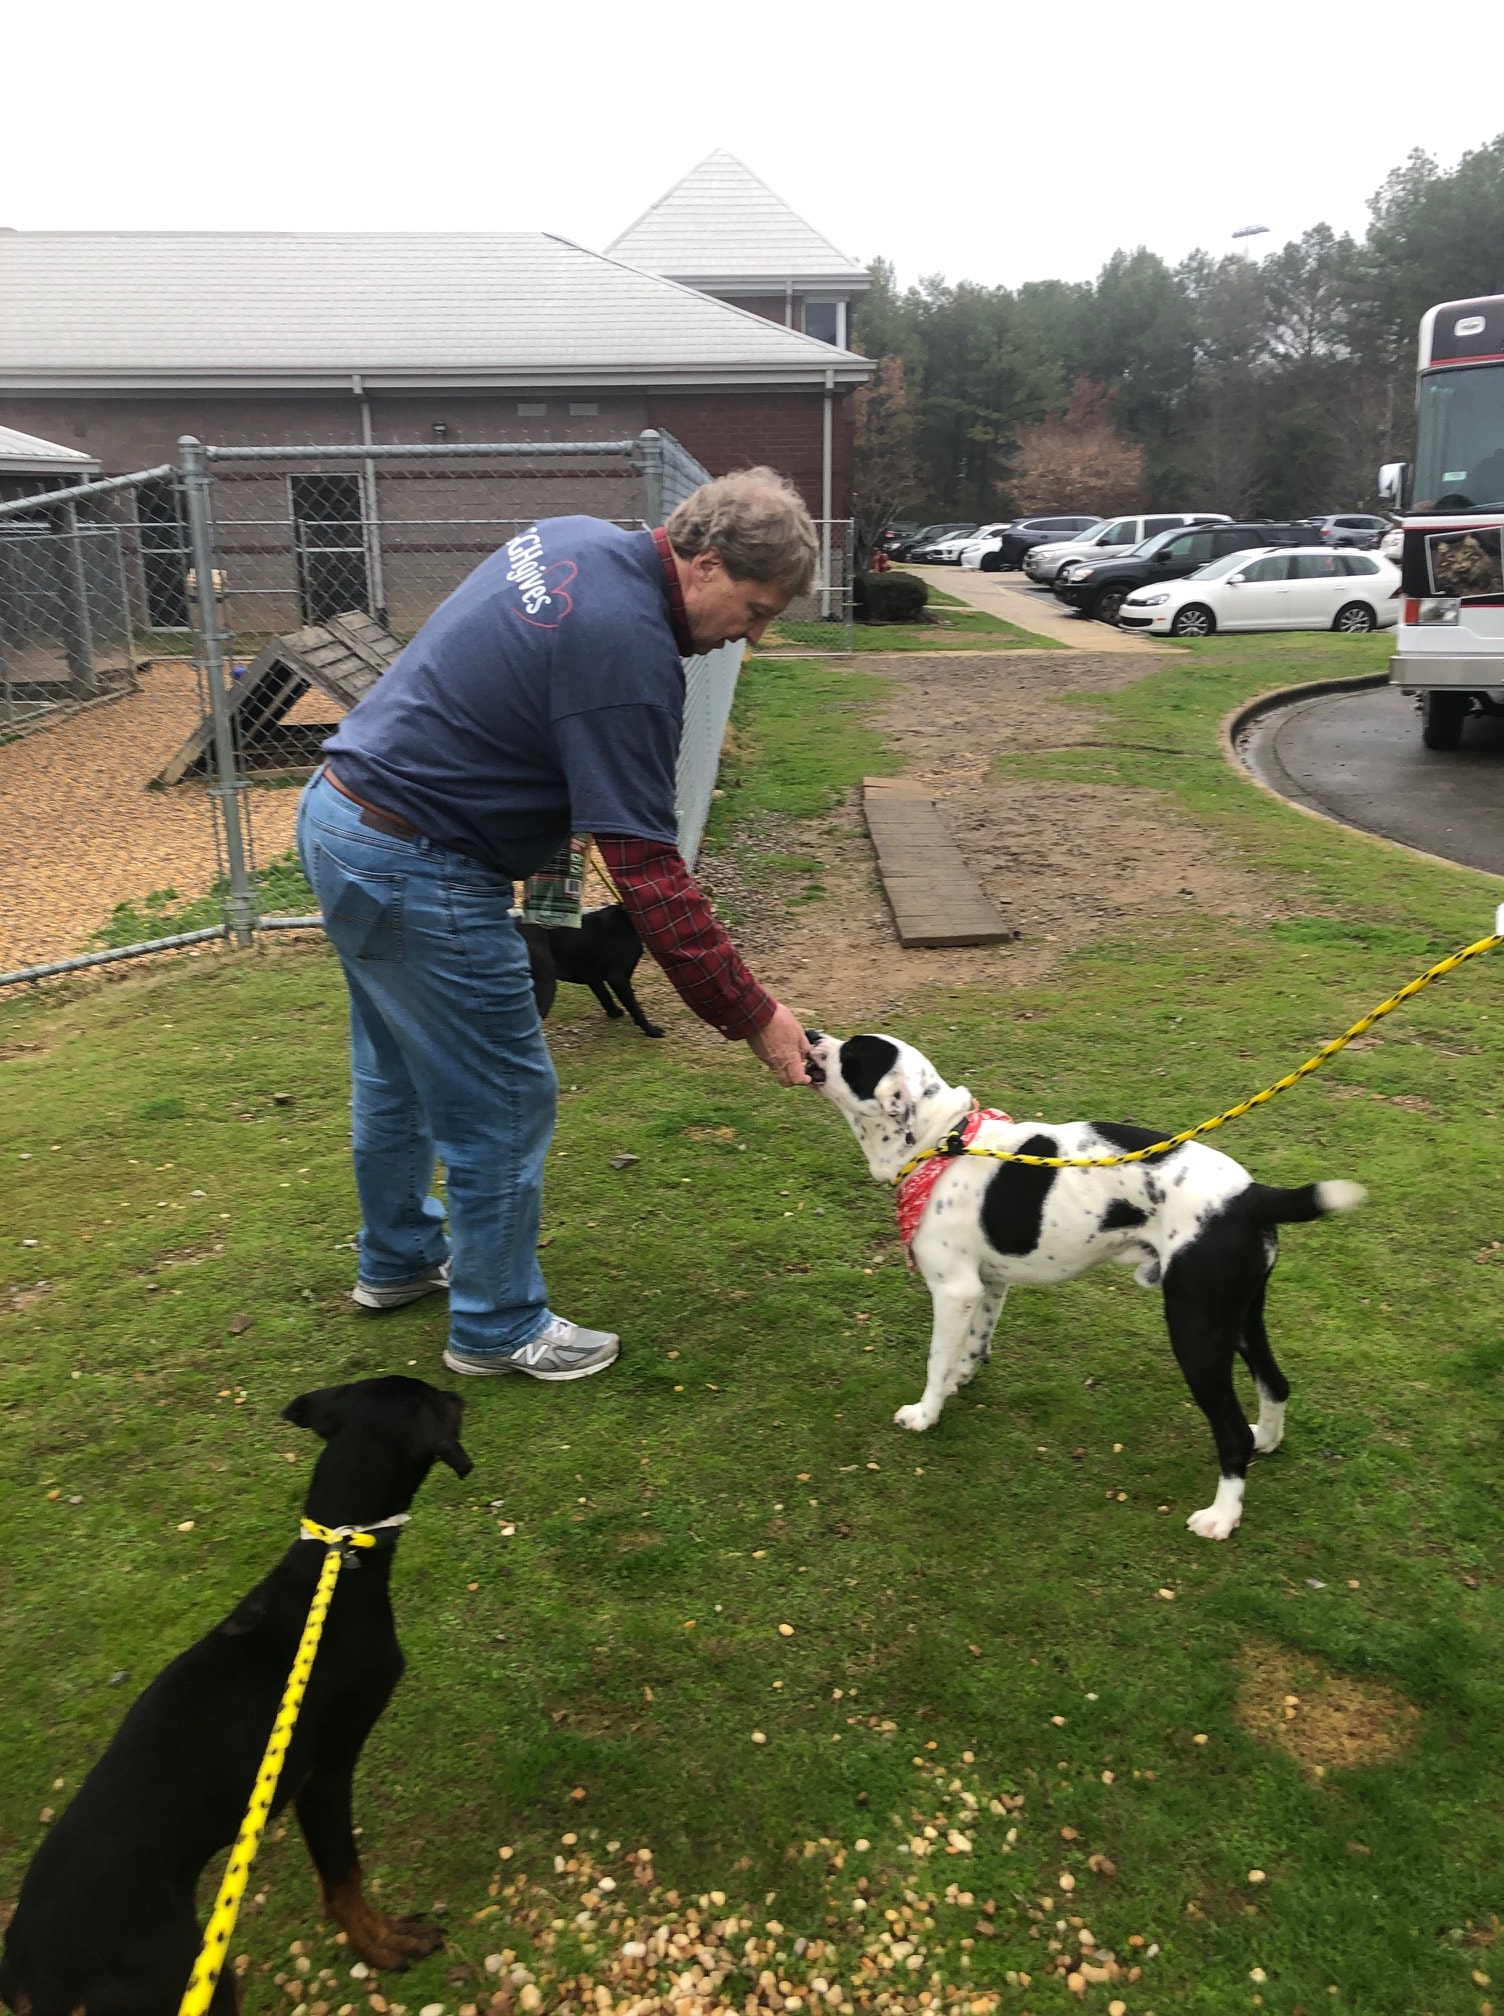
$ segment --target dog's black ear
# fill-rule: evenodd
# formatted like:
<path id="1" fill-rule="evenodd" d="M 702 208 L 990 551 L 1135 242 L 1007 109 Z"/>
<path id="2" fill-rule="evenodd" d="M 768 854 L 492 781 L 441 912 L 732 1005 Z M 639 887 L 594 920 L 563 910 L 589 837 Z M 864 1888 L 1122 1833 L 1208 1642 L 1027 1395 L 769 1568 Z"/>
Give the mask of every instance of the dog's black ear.
<path id="1" fill-rule="evenodd" d="M 461 1478 L 466 1477 L 475 1466 L 458 1440 L 465 1405 L 459 1394 L 443 1391 L 439 1396 L 443 1404 L 441 1410 L 426 1409 L 419 1429 L 420 1453 L 430 1459 L 443 1462 Z"/>
<path id="2" fill-rule="evenodd" d="M 297 1397 L 282 1410 L 282 1418 L 293 1425 L 311 1430 L 327 1442 L 344 1424 L 344 1411 L 341 1403 L 345 1390 L 342 1386 L 313 1390 Z"/>
<path id="3" fill-rule="evenodd" d="M 853 1097 L 862 1103 L 873 1099 L 882 1080 L 892 1071 L 900 1056 L 897 1044 L 887 1037 L 871 1034 L 861 1034 L 842 1041 L 839 1053 L 841 1075 Z"/>

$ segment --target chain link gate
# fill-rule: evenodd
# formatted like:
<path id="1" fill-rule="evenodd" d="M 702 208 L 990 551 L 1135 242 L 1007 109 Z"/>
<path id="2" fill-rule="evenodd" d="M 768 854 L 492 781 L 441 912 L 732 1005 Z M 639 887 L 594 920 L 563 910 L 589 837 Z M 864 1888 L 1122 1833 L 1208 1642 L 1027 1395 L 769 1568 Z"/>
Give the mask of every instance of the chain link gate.
<path id="1" fill-rule="evenodd" d="M 195 923 L 91 953 L 0 971 L 0 985 L 225 936 L 244 946 L 258 929 L 317 928 L 290 854 L 297 790 L 318 762 L 320 743 L 433 611 L 482 559 L 542 517 L 584 513 L 634 529 L 659 523 L 709 475 L 671 436 L 650 431 L 632 439 L 600 442 L 224 447 L 183 440 L 179 464 L 0 508 L 0 627 L 13 620 L 3 559 L 6 514 L 108 512 L 90 582 L 127 584 L 115 604 L 128 620 L 119 670 L 99 642 L 120 632 L 123 619 L 104 620 L 108 598 L 100 585 L 82 591 L 92 628 L 53 621 L 54 679 L 65 706 L 131 689 L 131 651 L 146 654 L 154 683 L 176 655 L 181 676 L 196 676 L 199 704 L 148 782 L 187 812 L 185 796 L 206 801 L 214 861 L 213 922 L 200 921 L 204 899 L 162 919 Z M 743 647 L 732 645 L 685 662 L 686 702 L 678 775 L 680 849 L 694 863 L 708 816 Z M 151 925 L 169 888 L 119 912 Z M 70 530 L 65 523 L 53 569 L 67 582 Z M 86 672 L 82 636 L 94 639 Z"/>
<path id="2" fill-rule="evenodd" d="M 21 733 L 68 710 L 130 690 L 139 641 L 153 625 L 152 560 L 142 542 L 137 496 L 144 483 L 170 486 L 174 471 L 165 468 L 131 477 L 88 483 L 0 504 L 0 737 Z"/>
<path id="3" fill-rule="evenodd" d="M 774 623 L 766 640 L 768 647 L 789 650 L 807 649 L 823 654 L 849 654 L 853 649 L 854 529 L 851 520 L 814 520 L 820 553 L 817 579 L 807 594 L 795 598 Z"/>

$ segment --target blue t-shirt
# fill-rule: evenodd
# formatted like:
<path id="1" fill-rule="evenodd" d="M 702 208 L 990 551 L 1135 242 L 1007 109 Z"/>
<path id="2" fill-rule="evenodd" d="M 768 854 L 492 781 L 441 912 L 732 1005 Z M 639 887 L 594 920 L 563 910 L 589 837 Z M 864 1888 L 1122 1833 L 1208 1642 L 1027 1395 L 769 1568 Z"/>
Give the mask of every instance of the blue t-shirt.
<path id="1" fill-rule="evenodd" d="M 579 515 L 540 521 L 483 561 L 427 621 L 378 682 L 323 745 L 342 783 L 359 797 L 412 823 L 426 838 L 517 879 L 534 872 L 572 832 L 633 836 L 676 843 L 675 780 L 684 702 L 683 665 L 673 636 L 664 568 L 653 536 Z"/>

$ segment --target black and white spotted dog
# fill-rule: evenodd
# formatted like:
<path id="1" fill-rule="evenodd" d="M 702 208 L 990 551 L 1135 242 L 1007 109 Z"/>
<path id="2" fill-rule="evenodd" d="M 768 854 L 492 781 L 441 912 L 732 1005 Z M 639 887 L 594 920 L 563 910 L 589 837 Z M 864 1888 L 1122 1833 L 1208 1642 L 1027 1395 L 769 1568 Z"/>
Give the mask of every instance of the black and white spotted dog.
<path id="1" fill-rule="evenodd" d="M 1249 1455 L 1274 1451 L 1281 1439 L 1289 1385 L 1272 1355 L 1264 1319 L 1265 1288 L 1277 1256 L 1277 1226 L 1355 1208 L 1367 1194 L 1356 1182 L 1328 1180 L 1286 1190 L 1258 1184 L 1232 1158 L 1195 1141 L 1149 1161 L 1102 1169 L 1047 1169 L 960 1154 L 945 1163 L 910 1238 L 910 1255 L 933 1295 L 933 1329 L 924 1394 L 894 1416 L 898 1426 L 922 1432 L 935 1424 L 945 1403 L 985 1362 L 1009 1286 L 1060 1284 L 1107 1260 L 1134 1267 L 1141 1286 L 1161 1286 L 1172 1347 L 1194 1398 L 1206 1416 L 1216 1442 L 1221 1475 L 1214 1502 L 1186 1521 L 1197 1535 L 1225 1540 L 1240 1522 Z M 877 1181 L 893 1184 L 916 1152 L 942 1143 L 973 1114 L 975 1145 L 1043 1156 L 1103 1157 L 1150 1145 L 1165 1136 L 1128 1124 L 1075 1122 L 1049 1127 L 974 1114 L 970 1091 L 947 1085 L 923 1054 L 893 1037 L 864 1033 L 844 1040 L 809 1032 L 811 1080 L 847 1119 Z M 1258 1422 L 1251 1430 L 1235 1395 L 1232 1369 L 1241 1354 L 1261 1398 Z"/>

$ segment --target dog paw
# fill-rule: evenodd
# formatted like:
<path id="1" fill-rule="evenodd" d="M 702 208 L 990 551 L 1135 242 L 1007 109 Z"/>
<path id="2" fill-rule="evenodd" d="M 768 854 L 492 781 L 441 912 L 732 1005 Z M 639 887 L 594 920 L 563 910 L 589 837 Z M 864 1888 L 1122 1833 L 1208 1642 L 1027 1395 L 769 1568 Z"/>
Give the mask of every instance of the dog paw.
<path id="1" fill-rule="evenodd" d="M 920 1403 L 903 1406 L 893 1415 L 895 1425 L 914 1432 L 923 1432 L 929 1429 L 938 1417 L 938 1410 L 933 1410 Z"/>
<path id="2" fill-rule="evenodd" d="M 1231 1513 L 1214 1505 L 1191 1513 L 1186 1522 L 1189 1530 L 1200 1537 L 1216 1540 L 1226 1540 L 1240 1523 L 1241 1507 Z"/>
<path id="3" fill-rule="evenodd" d="M 368 1912 L 359 1932 L 350 1930 L 350 1946 L 367 1964 L 389 1971 L 402 1971 L 437 1951 L 444 1944 L 444 1933 L 439 1926 L 418 1914 L 399 1919 Z"/>
<path id="4" fill-rule="evenodd" d="M 665 1032 L 662 1028 L 656 1025 L 643 1025 L 643 1033 L 646 1037 L 658 1039 L 663 1037 Z"/>
<path id="5" fill-rule="evenodd" d="M 1255 1452 L 1268 1455 L 1278 1448 L 1282 1442 L 1285 1423 L 1285 1404 L 1265 1400 L 1261 1405 L 1259 1418 L 1254 1426 L 1253 1445 Z"/>

